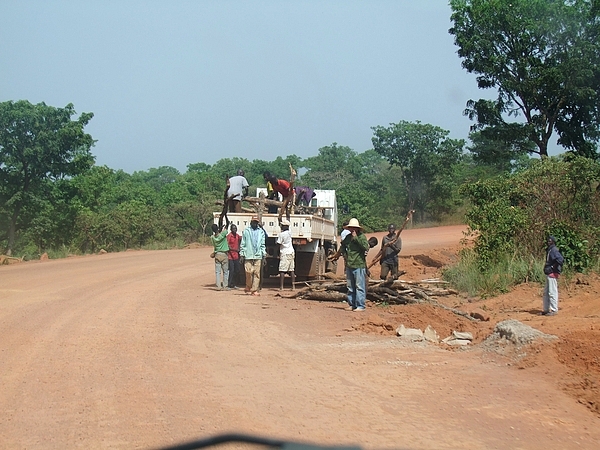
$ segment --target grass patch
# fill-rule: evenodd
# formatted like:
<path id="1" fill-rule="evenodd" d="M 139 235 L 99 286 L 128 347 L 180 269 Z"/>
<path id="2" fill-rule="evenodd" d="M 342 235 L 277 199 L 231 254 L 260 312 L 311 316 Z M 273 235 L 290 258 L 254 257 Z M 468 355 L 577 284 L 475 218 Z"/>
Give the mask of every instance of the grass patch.
<path id="1" fill-rule="evenodd" d="M 70 247 L 64 245 L 57 248 L 47 249 L 46 252 L 48 255 L 49 259 L 59 259 L 68 257 L 74 255 L 82 253 L 77 250 L 75 250 Z"/>
<path id="2" fill-rule="evenodd" d="M 443 271 L 443 278 L 451 283 L 453 287 L 472 296 L 489 297 L 508 292 L 516 285 L 527 282 L 543 282 L 545 278 L 543 271 L 543 260 L 532 258 L 526 259 L 522 257 L 513 255 L 506 255 L 501 257 L 487 271 L 481 271 L 475 254 L 472 249 L 466 249 L 461 252 L 459 263 Z"/>

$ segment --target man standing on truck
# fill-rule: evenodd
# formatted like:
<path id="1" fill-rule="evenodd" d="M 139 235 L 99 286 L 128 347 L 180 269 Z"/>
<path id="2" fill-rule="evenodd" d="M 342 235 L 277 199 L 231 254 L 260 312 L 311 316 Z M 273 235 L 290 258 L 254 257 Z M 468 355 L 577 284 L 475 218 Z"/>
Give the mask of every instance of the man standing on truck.
<path id="1" fill-rule="evenodd" d="M 291 278 L 291 291 L 295 290 L 295 252 L 292 241 L 292 236 L 289 229 L 290 221 L 283 219 L 280 224 L 281 232 L 277 238 L 277 242 L 280 246 L 280 250 L 279 255 L 280 259 L 279 263 L 280 281 L 280 290 L 283 290 L 285 273 L 289 273 Z"/>
<path id="2" fill-rule="evenodd" d="M 243 260 L 246 274 L 246 282 L 245 293 L 256 296 L 260 295 L 259 291 L 262 267 L 262 261 L 266 256 L 266 251 L 265 234 L 259 226 L 259 220 L 257 216 L 253 216 L 250 223 L 250 227 L 246 227 L 243 232 L 240 249 L 240 256 Z"/>
<path id="3" fill-rule="evenodd" d="M 280 222 L 284 212 L 286 213 L 286 219 L 289 220 L 290 218 L 290 213 L 289 208 L 292 207 L 294 201 L 295 193 L 293 186 L 293 184 L 285 180 L 278 178 L 266 171 L 263 175 L 265 181 L 271 184 L 273 191 L 281 195 L 283 199 L 283 203 L 280 209 L 279 214 Z"/>
<path id="4" fill-rule="evenodd" d="M 241 202 L 243 197 L 247 196 L 248 192 L 249 184 L 244 175 L 244 171 L 241 169 L 239 169 L 236 176 L 229 178 L 227 183 L 228 187 L 227 195 L 229 204 L 229 212 L 240 213 L 242 212 Z"/>

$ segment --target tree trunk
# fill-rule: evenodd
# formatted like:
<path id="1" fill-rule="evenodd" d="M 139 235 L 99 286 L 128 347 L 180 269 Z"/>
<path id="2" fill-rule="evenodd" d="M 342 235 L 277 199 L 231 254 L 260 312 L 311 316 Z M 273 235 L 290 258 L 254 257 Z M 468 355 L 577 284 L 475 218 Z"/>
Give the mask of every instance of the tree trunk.
<path id="1" fill-rule="evenodd" d="M 9 223 L 8 238 L 8 242 L 6 254 L 7 256 L 11 256 L 14 248 L 16 236 L 16 226 L 21 207 L 20 203 L 16 205 Z"/>

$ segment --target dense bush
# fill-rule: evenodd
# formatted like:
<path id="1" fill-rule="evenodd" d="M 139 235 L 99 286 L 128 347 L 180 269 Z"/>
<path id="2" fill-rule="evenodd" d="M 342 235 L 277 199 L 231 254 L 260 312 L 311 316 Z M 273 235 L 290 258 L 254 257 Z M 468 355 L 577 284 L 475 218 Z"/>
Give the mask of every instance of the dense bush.
<path id="1" fill-rule="evenodd" d="M 472 206 L 465 217 L 471 232 L 476 237 L 474 250 L 477 264 L 481 271 L 489 270 L 507 255 L 515 255 L 521 258 L 543 256 L 547 235 L 556 236 L 558 245 L 566 260 L 565 269 L 579 272 L 587 269 L 600 255 L 599 231 L 600 217 L 600 164 L 590 159 L 579 157 L 560 158 L 546 158 L 533 162 L 529 168 L 513 175 L 498 177 L 464 185 L 462 191 L 469 199 Z"/>

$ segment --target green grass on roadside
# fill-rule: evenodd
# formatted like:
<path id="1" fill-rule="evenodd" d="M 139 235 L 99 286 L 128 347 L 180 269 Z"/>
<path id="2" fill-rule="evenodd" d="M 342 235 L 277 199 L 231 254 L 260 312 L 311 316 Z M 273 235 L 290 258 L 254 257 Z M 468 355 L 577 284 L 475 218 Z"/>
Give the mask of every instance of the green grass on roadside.
<path id="1" fill-rule="evenodd" d="M 526 259 L 514 256 L 504 256 L 485 272 L 481 272 L 474 253 L 470 248 L 462 251 L 459 263 L 444 270 L 443 278 L 461 292 L 465 292 L 470 296 L 490 297 L 503 293 L 509 292 L 512 287 L 525 282 L 542 282 L 545 278 L 543 271 L 543 261 L 534 258 Z"/>

